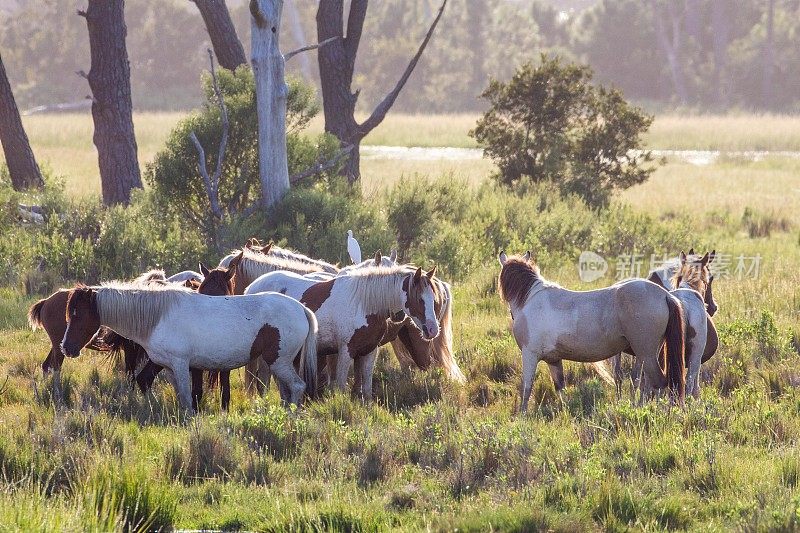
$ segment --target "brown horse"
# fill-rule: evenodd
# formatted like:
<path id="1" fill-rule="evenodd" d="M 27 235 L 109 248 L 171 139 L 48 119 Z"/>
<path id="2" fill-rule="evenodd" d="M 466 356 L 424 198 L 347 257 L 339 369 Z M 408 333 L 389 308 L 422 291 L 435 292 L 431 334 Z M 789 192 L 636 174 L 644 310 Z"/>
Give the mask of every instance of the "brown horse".
<path id="1" fill-rule="evenodd" d="M 69 293 L 69 289 L 60 289 L 48 297 L 37 302 L 30 308 L 28 315 L 28 321 L 33 330 L 40 326 L 46 331 L 51 343 L 51 347 L 42 365 L 43 374 L 47 374 L 52 371 L 56 397 L 61 398 L 60 370 L 64 360 L 64 355 L 61 350 L 60 345 L 67 327 L 66 314 L 66 304 Z M 134 375 L 137 361 L 141 355 L 137 345 L 115 334 L 106 328 L 100 328 L 97 333 L 87 347 L 96 351 L 111 353 L 116 355 L 122 350 L 125 355 L 125 369 L 130 378 Z M 162 270 L 151 270 L 139 276 L 134 281 L 140 283 L 166 283 L 166 276 Z"/>

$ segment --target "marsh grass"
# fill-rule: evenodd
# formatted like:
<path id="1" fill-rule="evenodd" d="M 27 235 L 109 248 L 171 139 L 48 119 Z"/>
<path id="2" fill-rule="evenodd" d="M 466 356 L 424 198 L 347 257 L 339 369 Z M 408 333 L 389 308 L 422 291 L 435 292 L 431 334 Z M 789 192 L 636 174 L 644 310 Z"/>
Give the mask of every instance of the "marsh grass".
<path id="1" fill-rule="evenodd" d="M 234 371 L 231 413 L 221 414 L 215 397 L 205 403 L 203 413 L 190 421 L 180 415 L 170 386 L 160 377 L 148 397 L 134 391 L 116 367 L 88 353 L 64 362 L 65 403 L 53 399 L 52 379 L 41 377 L 40 365 L 50 345 L 43 331 L 28 331 L 23 314 L 35 298 L 26 296 L 23 285 L 0 288 L 0 384 L 8 380 L 0 397 L 0 530 L 127 530 L 168 528 L 279 531 L 402 531 L 751 530 L 797 529 L 800 428 L 798 354 L 800 331 L 800 248 L 797 241 L 800 165 L 791 159 L 769 159 L 758 162 L 724 160 L 704 168 L 670 161 L 650 182 L 620 195 L 631 207 L 593 214 L 534 191 L 524 199 L 497 194 L 480 198 L 480 211 L 467 211 L 460 196 L 447 188 L 444 203 L 452 228 L 423 242 L 432 255 L 459 255 L 461 280 L 454 284 L 454 330 L 456 357 L 469 382 L 461 388 L 438 374 L 400 370 L 389 350 L 381 351 L 375 385 L 376 401 L 366 406 L 342 393 L 331 393 L 293 413 L 281 408 L 275 391 L 256 401 L 242 393 L 242 371 Z M 544 364 L 539 366 L 531 413 L 519 416 L 520 353 L 509 331 L 510 315 L 497 296 L 495 247 L 507 246 L 510 253 L 532 248 L 547 278 L 573 290 L 606 286 L 614 281 L 613 258 L 631 244 L 676 254 L 676 247 L 714 248 L 732 257 L 761 255 L 758 276 L 719 276 L 715 282 L 720 350 L 702 369 L 702 397 L 679 408 L 660 400 L 641 405 L 599 381 L 586 366 L 566 363 L 567 388 L 558 396 Z M 581 283 L 576 271 L 577 243 L 596 243 L 612 264 L 606 277 L 591 284 Z M 779 221 L 767 234 L 752 235 L 742 220 L 747 207 L 755 215 Z M 526 220 L 524 233 L 508 230 Z M 476 223 L 459 218 L 475 212 Z"/>

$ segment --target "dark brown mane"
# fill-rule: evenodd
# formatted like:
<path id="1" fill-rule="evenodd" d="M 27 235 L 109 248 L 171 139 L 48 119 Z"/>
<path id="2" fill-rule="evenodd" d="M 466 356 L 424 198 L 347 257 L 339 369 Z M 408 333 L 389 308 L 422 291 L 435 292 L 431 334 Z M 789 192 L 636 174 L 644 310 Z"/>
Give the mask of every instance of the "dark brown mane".
<path id="1" fill-rule="evenodd" d="M 502 267 L 499 279 L 499 285 L 500 295 L 503 300 L 516 307 L 521 307 L 526 301 L 533 285 L 540 280 L 539 270 L 537 266 L 533 263 L 526 261 L 521 256 L 511 256 Z"/>

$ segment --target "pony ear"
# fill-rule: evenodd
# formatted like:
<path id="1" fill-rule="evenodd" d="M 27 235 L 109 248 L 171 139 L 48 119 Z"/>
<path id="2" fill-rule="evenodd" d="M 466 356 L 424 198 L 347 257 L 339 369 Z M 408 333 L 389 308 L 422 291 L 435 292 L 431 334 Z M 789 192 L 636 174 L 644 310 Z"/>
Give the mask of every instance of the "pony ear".
<path id="1" fill-rule="evenodd" d="M 243 257 L 244 253 L 242 250 L 238 255 L 233 258 L 229 264 L 227 271 L 228 278 L 231 278 L 235 273 Z"/>
<path id="2" fill-rule="evenodd" d="M 265 255 L 267 255 L 270 251 L 274 244 L 274 241 L 270 240 L 270 242 L 261 249 L 261 253 Z"/>
<path id="3" fill-rule="evenodd" d="M 708 263 L 710 264 L 711 263 L 714 261 L 716 254 L 716 253 L 715 249 L 710 252 L 709 257 Z"/>
<path id="4" fill-rule="evenodd" d="M 688 255 L 695 255 L 695 252 L 693 247 L 692 246 L 689 250 Z"/>
<path id="5" fill-rule="evenodd" d="M 685 264 L 687 260 L 687 256 L 682 249 L 680 253 L 680 258 L 681 264 Z M 690 248 L 690 250 L 690 255 L 692 252 Z"/>
<path id="6" fill-rule="evenodd" d="M 376 266 L 380 266 L 382 258 L 381 251 L 379 250 L 375 252 L 374 261 Z"/>
<path id="7" fill-rule="evenodd" d="M 396 262 L 397 260 L 397 250 L 394 248 L 392 248 L 390 254 L 390 259 L 392 262 Z"/>
<path id="8" fill-rule="evenodd" d="M 499 262 L 502 265 L 500 266 L 505 265 L 508 259 L 505 251 L 503 249 L 499 254 L 498 258 Z"/>
<path id="9" fill-rule="evenodd" d="M 201 262 L 200 261 L 199 266 L 200 270 L 204 277 L 206 277 L 208 276 L 210 272 L 208 268 Z"/>
<path id="10" fill-rule="evenodd" d="M 531 255 L 532 255 L 530 250 L 529 250 L 524 254 L 523 258 L 526 262 L 531 260 Z"/>
<path id="11" fill-rule="evenodd" d="M 415 282 L 417 282 L 421 280 L 422 274 L 422 269 L 420 268 L 418 268 L 415 273 L 413 278 Z"/>
<path id="12" fill-rule="evenodd" d="M 710 256 L 709 252 L 705 252 L 707 253 L 701 258 L 701 264 L 702 266 L 706 266 L 709 262 L 709 258 Z"/>
<path id="13" fill-rule="evenodd" d="M 435 274 L 437 269 L 437 265 L 433 265 L 435 266 L 427 273 L 427 277 L 430 279 L 432 279 L 433 278 Z"/>

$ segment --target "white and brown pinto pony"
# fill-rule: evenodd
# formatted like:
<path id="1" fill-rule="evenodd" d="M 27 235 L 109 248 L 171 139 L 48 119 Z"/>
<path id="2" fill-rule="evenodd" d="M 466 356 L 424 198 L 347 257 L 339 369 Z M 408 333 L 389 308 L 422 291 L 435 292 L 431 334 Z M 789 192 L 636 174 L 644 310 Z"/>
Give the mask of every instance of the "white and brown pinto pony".
<path id="1" fill-rule="evenodd" d="M 563 376 L 562 361 L 595 362 L 605 360 L 624 350 L 630 350 L 642 361 L 649 385 L 658 389 L 669 387 L 675 399 L 682 402 L 685 393 L 683 314 L 680 302 L 662 288 L 644 279 L 633 280 L 603 289 L 588 291 L 571 291 L 544 280 L 528 252 L 523 256 L 509 257 L 502 251 L 499 257 L 501 267 L 499 286 L 501 298 L 509 305 L 512 317 L 512 332 L 522 352 L 523 374 L 521 411 L 526 412 L 532 388 L 537 364 L 541 359 L 557 369 L 554 374 Z M 665 370 L 661 369 L 660 350 L 666 344 Z"/>
<path id="2" fill-rule="evenodd" d="M 264 294 L 248 296 L 208 296 L 198 294 L 188 289 L 171 286 L 146 287 L 112 283 L 94 287 L 77 287 L 70 292 L 67 304 L 67 327 L 61 347 L 65 355 L 75 358 L 100 326 L 104 325 L 141 345 L 153 362 L 171 370 L 175 380 L 176 393 L 182 407 L 193 413 L 190 379 L 190 368 L 210 370 L 230 370 L 243 366 L 252 359 L 263 358 L 276 376 L 287 388 L 292 402 L 298 405 L 306 388 L 313 390 L 316 384 L 316 370 L 317 322 L 313 312 L 295 300 L 279 294 Z M 299 352 L 304 380 L 296 373 L 293 362 Z"/>
<path id="3" fill-rule="evenodd" d="M 315 312 L 319 325 L 317 353 L 321 356 L 338 355 L 335 370 L 335 382 L 340 391 L 345 389 L 351 365 L 356 361 L 361 372 L 364 399 L 370 399 L 372 395 L 372 377 L 377 349 L 387 332 L 387 318 L 403 312 L 421 332 L 425 339 L 430 340 L 439 335 L 439 324 L 435 311 L 436 288 L 432 281 L 436 268 L 425 274 L 421 268 L 414 270 L 404 267 L 390 267 L 365 267 L 327 281 L 314 281 L 289 272 L 273 272 L 260 277 L 246 289 L 245 294 L 256 294 L 265 291 L 280 292 L 297 299 Z"/>

